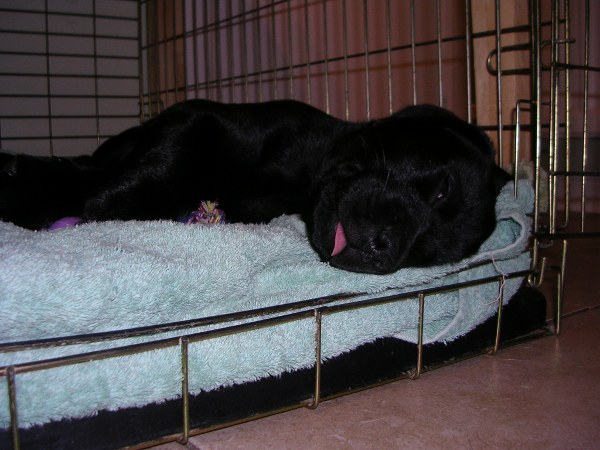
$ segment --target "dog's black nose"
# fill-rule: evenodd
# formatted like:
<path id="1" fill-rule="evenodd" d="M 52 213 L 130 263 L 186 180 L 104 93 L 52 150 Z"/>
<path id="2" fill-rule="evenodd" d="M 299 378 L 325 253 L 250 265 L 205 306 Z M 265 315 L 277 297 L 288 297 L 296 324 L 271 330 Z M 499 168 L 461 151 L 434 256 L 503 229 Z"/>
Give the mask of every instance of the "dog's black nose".
<path id="1" fill-rule="evenodd" d="M 385 227 L 376 233 L 372 240 L 372 246 L 373 250 L 379 253 L 383 252 L 387 252 L 393 245 L 393 230 L 389 227 Z"/>
<path id="2" fill-rule="evenodd" d="M 370 227 L 365 234 L 365 250 L 373 254 L 384 254 L 392 248 L 394 243 L 394 234 L 392 228 L 388 226 L 381 226 L 375 225 Z"/>
<path id="3" fill-rule="evenodd" d="M 371 227 L 370 232 L 366 240 L 368 243 L 368 248 L 365 248 L 365 260 L 369 260 L 376 272 L 383 273 L 389 272 L 390 268 L 395 262 L 397 257 L 398 243 L 398 237 L 392 226 L 382 226 L 381 225 Z"/>

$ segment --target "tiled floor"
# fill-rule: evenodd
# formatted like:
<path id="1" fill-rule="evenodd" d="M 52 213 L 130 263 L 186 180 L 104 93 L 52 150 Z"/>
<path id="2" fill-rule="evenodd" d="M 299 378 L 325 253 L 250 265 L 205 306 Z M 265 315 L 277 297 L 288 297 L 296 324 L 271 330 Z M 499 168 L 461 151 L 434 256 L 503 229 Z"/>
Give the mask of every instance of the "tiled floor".
<path id="1" fill-rule="evenodd" d="M 600 276 L 600 240 L 573 240 L 569 242 L 566 311 L 587 310 L 565 317 L 560 337 L 547 337 L 505 349 L 493 356 L 482 356 L 424 374 L 417 381 L 404 380 L 324 403 L 315 410 L 300 409 L 222 430 L 193 437 L 187 445 L 187 449 L 404 449 L 434 448 L 587 449 L 600 448 L 600 306 L 599 284 Z M 158 446 L 155 450 L 184 450 L 183 446 L 176 444 Z M 554 276 L 546 280 L 545 290 L 554 282 Z"/>

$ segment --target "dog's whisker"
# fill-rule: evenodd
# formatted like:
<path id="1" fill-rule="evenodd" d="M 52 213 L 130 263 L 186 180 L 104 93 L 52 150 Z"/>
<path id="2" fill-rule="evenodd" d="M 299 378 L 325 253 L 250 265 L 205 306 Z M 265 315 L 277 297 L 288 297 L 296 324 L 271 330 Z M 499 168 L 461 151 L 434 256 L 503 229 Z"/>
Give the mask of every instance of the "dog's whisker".
<path id="1" fill-rule="evenodd" d="M 367 142 L 364 138 L 364 136 L 360 136 L 361 141 L 363 148 L 364 149 L 366 153 L 372 152 L 375 156 L 377 166 L 379 166 L 379 156 L 376 149 L 369 146 Z"/>
<path id="2" fill-rule="evenodd" d="M 382 164 L 381 168 L 384 169 L 385 169 L 386 165 L 386 161 L 385 148 L 380 136 L 380 135 L 376 130 L 376 135 L 379 143 L 379 147 L 381 150 L 382 160 Z M 379 165 L 379 158 L 377 158 L 377 162 Z"/>
<path id="3" fill-rule="evenodd" d="M 383 187 L 381 191 L 382 193 L 386 190 L 388 183 L 390 177 L 391 169 L 388 169 L 386 179 Z"/>

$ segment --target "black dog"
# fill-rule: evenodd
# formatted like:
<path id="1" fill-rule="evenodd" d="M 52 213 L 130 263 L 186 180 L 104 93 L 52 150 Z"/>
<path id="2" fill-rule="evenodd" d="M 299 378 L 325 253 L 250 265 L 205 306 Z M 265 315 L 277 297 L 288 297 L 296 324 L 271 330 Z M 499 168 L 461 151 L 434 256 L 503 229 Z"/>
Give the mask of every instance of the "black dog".
<path id="1" fill-rule="evenodd" d="M 63 216 L 81 216 L 85 221 L 175 219 L 195 209 L 201 200 L 217 200 L 231 222 L 265 222 L 281 214 L 300 213 L 307 224 L 309 240 L 322 259 L 341 269 L 370 273 L 390 273 L 402 267 L 430 265 L 455 261 L 475 252 L 495 227 L 495 197 L 509 176 L 494 164 L 492 144 L 481 130 L 434 106 L 409 107 L 385 119 L 362 123 L 344 122 L 300 102 L 280 101 L 258 104 L 229 105 L 194 99 L 170 107 L 156 117 L 103 143 L 93 155 L 70 158 L 41 158 L 0 154 L 0 218 L 28 228 L 43 228 Z"/>

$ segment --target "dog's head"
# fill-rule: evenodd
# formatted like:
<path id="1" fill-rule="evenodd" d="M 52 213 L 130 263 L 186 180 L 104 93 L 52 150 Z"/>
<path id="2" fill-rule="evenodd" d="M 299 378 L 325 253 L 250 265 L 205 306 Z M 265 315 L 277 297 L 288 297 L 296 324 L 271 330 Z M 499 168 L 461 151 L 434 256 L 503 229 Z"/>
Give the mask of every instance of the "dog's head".
<path id="1" fill-rule="evenodd" d="M 456 261 L 474 253 L 493 230 L 495 225 L 495 199 L 501 187 L 508 179 L 508 174 L 495 165 L 490 141 L 480 129 L 461 120 L 445 110 L 431 106 L 408 107 L 386 119 L 368 123 L 339 140 L 315 182 L 312 207 L 306 218 L 310 242 L 323 260 L 338 268 L 358 272 L 382 274 L 393 272 L 403 267 L 434 265 Z"/>

